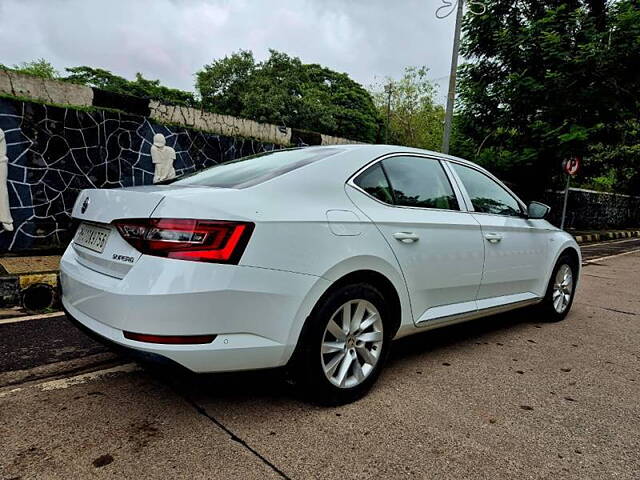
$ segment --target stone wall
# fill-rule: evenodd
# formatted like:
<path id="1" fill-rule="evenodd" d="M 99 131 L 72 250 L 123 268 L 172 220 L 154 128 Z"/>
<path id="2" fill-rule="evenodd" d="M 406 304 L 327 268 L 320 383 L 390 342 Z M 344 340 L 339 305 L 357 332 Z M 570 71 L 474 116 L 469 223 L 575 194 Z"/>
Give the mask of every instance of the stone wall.
<path id="1" fill-rule="evenodd" d="M 634 228 L 640 226 L 640 197 L 624 195 L 574 188 L 570 188 L 567 206 L 567 213 L 565 223 L 565 228 L 582 230 L 620 228 Z M 564 195 L 563 191 L 548 191 L 543 201 L 551 206 L 550 221 L 556 225 L 560 226 Z"/>
<path id="2" fill-rule="evenodd" d="M 261 123 L 252 120 L 217 114 L 193 108 L 163 104 L 158 101 L 117 94 L 77 84 L 53 80 L 49 80 L 4 70 L 0 70 L 0 94 L 10 95 L 52 104 L 87 107 L 110 108 L 144 116 L 161 123 L 168 123 L 196 129 L 219 135 L 257 139 L 261 141 L 280 145 L 317 144 L 335 144 L 358 143 L 348 139 L 299 130 L 283 126 Z M 301 141 L 304 137 L 308 142 Z"/>
<path id="3" fill-rule="evenodd" d="M 0 93 L 17 97 L 27 98 L 39 101 L 57 104 L 65 104 L 79 106 L 91 106 L 93 103 L 93 92 L 92 88 L 86 86 L 69 83 L 48 80 L 33 76 L 15 73 L 10 71 L 0 70 Z"/>
<path id="4" fill-rule="evenodd" d="M 175 168 L 178 175 L 198 170 L 220 162 L 281 147 L 273 143 L 225 135 L 217 135 L 179 126 L 164 126 L 147 117 L 96 109 L 86 111 L 0 97 L 0 127 L 4 130 L 7 144 L 9 201 L 14 222 L 14 232 L 1 231 L 0 236 L 0 252 L 20 252 L 63 248 L 68 243 L 73 227 L 70 216 L 71 209 L 80 190 L 87 188 L 110 188 L 151 184 L 154 170 L 150 155 L 151 141 L 155 133 L 164 133 L 168 145 L 176 150 Z"/>
<path id="5" fill-rule="evenodd" d="M 238 136 L 258 139 L 272 143 L 287 145 L 291 143 L 291 129 L 270 124 L 262 124 L 251 120 L 213 113 L 187 107 L 166 105 L 153 100 L 149 102 L 150 118 L 162 123 L 178 124 L 205 131 L 212 132 L 227 136 Z"/>

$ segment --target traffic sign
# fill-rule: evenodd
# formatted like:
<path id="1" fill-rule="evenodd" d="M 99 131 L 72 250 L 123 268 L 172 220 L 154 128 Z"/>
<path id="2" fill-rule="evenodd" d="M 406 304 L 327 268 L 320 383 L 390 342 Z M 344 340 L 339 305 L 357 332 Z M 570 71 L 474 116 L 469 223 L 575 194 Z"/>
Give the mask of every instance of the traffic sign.
<path id="1" fill-rule="evenodd" d="M 563 161 L 563 169 L 567 174 L 572 176 L 576 175 L 579 169 L 580 165 L 580 157 L 572 157 Z"/>

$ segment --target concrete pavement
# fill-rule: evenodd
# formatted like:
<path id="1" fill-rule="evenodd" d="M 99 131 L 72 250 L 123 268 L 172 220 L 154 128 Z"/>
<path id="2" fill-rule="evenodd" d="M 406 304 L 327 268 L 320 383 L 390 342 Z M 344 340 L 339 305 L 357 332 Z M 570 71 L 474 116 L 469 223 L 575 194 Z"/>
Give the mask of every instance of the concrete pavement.
<path id="1" fill-rule="evenodd" d="M 487 478 L 607 478 L 636 479 L 640 477 L 640 350 L 640 252 L 597 260 L 584 267 L 579 292 L 569 318 L 554 325 L 521 310 L 397 341 L 389 365 L 368 397 L 352 405 L 329 409 L 304 404 L 274 372 L 196 376 L 173 370 L 141 368 L 93 348 L 70 334 L 65 339 L 79 355 L 28 354 L 34 347 L 21 340 L 28 366 L 15 378 L 20 359 L 1 350 L 0 393 L 0 478 L 170 477 L 175 478 Z M 55 337 L 64 325 L 55 323 L 41 334 Z M 6 325 L 0 325 L 0 342 L 6 341 Z M 48 366 L 48 371 L 29 377 L 28 373 Z M 12 325 L 15 342 L 21 337 L 16 325 Z"/>
<path id="2" fill-rule="evenodd" d="M 248 479 L 281 478 L 275 471 L 202 415 L 166 385 L 143 372 L 120 367 L 111 373 L 79 382 L 51 381 L 25 387 L 15 387 L 0 394 L 0 439 L 0 474 L 1 478 L 41 479 L 102 478 L 244 478 Z"/>

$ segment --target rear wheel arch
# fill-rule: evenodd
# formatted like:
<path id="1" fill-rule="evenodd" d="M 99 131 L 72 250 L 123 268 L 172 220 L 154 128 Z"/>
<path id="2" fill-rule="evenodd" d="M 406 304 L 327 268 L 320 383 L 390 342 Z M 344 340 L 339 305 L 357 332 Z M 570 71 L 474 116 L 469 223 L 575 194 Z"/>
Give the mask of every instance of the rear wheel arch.
<path id="1" fill-rule="evenodd" d="M 342 276 L 330 284 L 319 297 L 312 308 L 302 327 L 298 338 L 296 350 L 298 350 L 305 337 L 310 318 L 323 302 L 335 291 L 349 284 L 365 283 L 370 285 L 380 291 L 385 300 L 389 305 L 391 325 L 391 339 L 400 327 L 401 321 L 402 310 L 400 297 L 396 288 L 392 282 L 388 277 L 378 271 L 362 269 L 350 272 Z M 296 357 L 294 353 L 291 357 Z"/>
<path id="2" fill-rule="evenodd" d="M 396 333 L 400 325 L 402 311 L 400 297 L 393 283 L 383 274 L 373 270 L 359 270 L 346 274 L 331 284 L 331 285 L 323 294 L 316 304 L 320 304 L 323 299 L 333 291 L 340 288 L 345 285 L 359 283 L 365 283 L 379 290 L 385 300 L 389 305 L 389 311 L 391 315 L 390 321 L 392 336 Z"/>
<path id="3" fill-rule="evenodd" d="M 294 351 L 289 360 L 285 372 L 289 377 L 317 402 L 325 404 L 336 405 L 353 401 L 362 396 L 373 384 L 383 366 L 388 354 L 391 342 L 401 324 L 401 300 L 396 288 L 388 277 L 375 270 L 357 270 L 345 274 L 330 284 L 319 297 L 304 322 Z M 322 350 L 320 340 L 325 341 L 327 323 L 335 314 L 335 307 L 357 299 L 368 302 L 380 312 L 383 325 L 382 330 L 384 339 L 376 349 L 381 348 L 377 363 L 361 383 L 343 391 L 335 385 L 331 386 L 331 378 L 327 379 L 327 367 L 323 362 L 324 355 L 318 355 Z M 356 359 L 356 351 L 353 345 L 347 346 L 342 355 L 351 354 Z M 335 348 L 335 342 L 330 340 L 331 348 Z M 352 331 L 350 326 L 349 332 L 358 335 Z M 330 359 L 335 360 L 337 355 Z"/>

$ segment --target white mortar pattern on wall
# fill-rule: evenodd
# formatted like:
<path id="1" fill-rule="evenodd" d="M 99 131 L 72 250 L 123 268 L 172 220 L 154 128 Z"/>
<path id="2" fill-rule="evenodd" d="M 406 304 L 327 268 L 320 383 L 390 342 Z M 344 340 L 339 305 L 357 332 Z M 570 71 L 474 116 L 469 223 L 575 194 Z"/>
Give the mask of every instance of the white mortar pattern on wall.
<path id="1" fill-rule="evenodd" d="M 154 169 L 150 154 L 153 135 L 159 133 L 165 135 L 168 145 L 176 150 L 175 170 L 177 175 L 188 173 L 240 156 L 273 149 L 275 145 L 242 138 L 238 139 L 175 127 L 158 125 L 146 118 L 113 112 L 88 112 L 0 98 L 0 126 L 5 130 L 9 161 L 9 173 L 8 184 L 15 231 L 0 233 L 0 248 L 11 250 L 35 243 L 62 244 L 67 240 L 71 209 L 79 191 L 84 188 L 110 188 L 152 184 Z"/>

